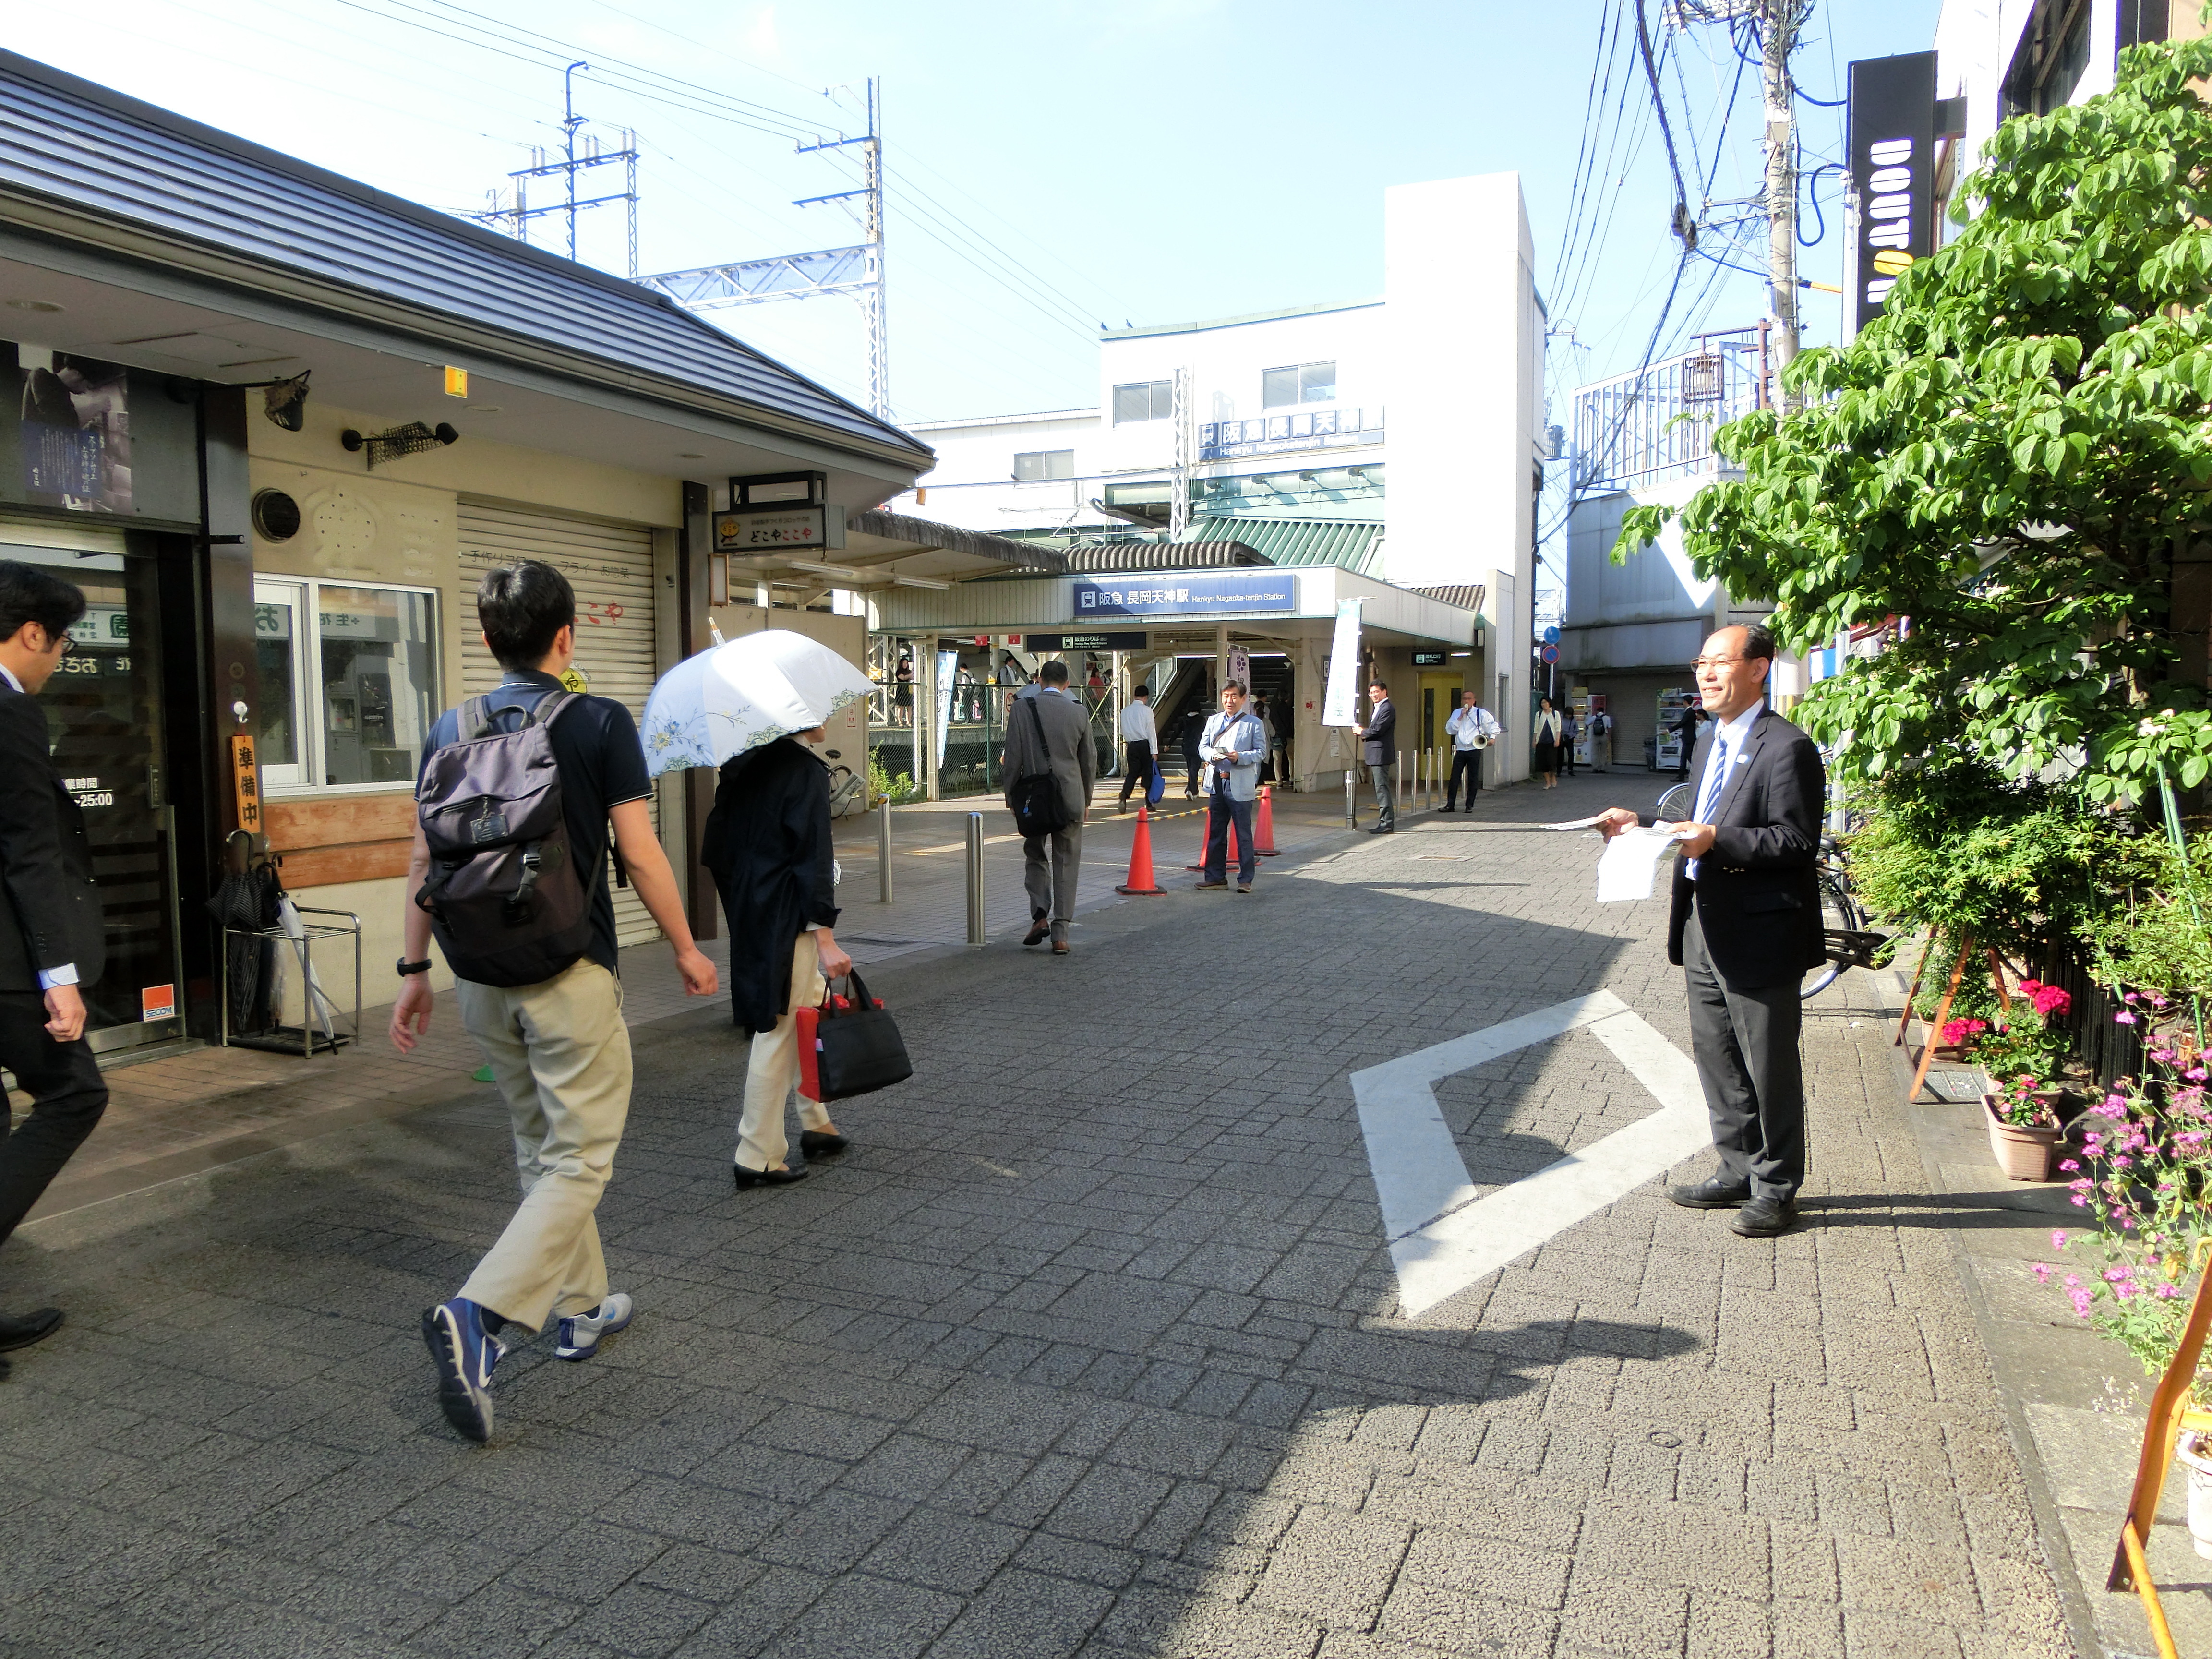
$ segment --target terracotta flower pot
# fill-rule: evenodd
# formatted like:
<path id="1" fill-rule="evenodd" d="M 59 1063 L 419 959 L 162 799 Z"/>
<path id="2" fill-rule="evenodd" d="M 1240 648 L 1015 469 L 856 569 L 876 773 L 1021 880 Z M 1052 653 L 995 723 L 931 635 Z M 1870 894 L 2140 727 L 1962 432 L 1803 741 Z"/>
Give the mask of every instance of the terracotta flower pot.
<path id="1" fill-rule="evenodd" d="M 2008 1178 L 2020 1181 L 2048 1182 L 2057 1178 L 2057 1164 L 2066 1150 L 2065 1130 L 2055 1124 L 2025 1127 L 2007 1123 L 1998 1114 L 1996 1096 L 1986 1093 L 1983 1097 L 1991 1152 L 2000 1169 Z"/>

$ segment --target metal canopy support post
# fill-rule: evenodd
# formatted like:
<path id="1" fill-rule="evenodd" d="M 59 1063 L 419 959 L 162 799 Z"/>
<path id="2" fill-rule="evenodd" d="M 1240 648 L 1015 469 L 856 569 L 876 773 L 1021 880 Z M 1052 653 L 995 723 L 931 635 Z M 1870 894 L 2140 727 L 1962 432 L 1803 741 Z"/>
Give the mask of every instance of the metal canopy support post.
<path id="1" fill-rule="evenodd" d="M 878 902 L 888 905 L 893 902 L 894 885 L 892 859 L 892 824 L 890 799 L 887 796 L 878 803 L 878 842 L 879 872 Z"/>
<path id="2" fill-rule="evenodd" d="M 983 871 L 983 820 L 981 813 L 970 813 L 968 817 L 966 851 L 967 878 L 967 915 L 968 945 L 980 948 L 986 944 L 984 910 Z"/>
<path id="3" fill-rule="evenodd" d="M 1348 830 L 1357 828 L 1356 778 L 1354 763 L 1348 762 L 1344 773 L 1346 825 Z"/>

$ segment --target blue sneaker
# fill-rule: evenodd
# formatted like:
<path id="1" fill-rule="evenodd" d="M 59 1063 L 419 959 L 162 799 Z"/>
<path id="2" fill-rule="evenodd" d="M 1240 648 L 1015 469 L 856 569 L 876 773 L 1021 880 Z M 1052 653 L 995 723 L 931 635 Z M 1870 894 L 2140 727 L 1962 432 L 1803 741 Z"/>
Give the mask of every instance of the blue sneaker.
<path id="1" fill-rule="evenodd" d="M 556 1357 L 563 1360 L 581 1361 L 594 1356 L 601 1338 L 624 1330 L 634 1316 L 634 1299 L 627 1293 L 610 1292 L 592 1313 L 560 1319 Z"/>
<path id="2" fill-rule="evenodd" d="M 449 1421 L 464 1436 L 478 1443 L 489 1442 L 493 1428 L 493 1406 L 488 1391 L 494 1367 L 505 1351 L 502 1345 L 483 1328 L 483 1310 L 471 1302 L 457 1297 L 436 1305 L 422 1316 L 423 1336 L 438 1368 L 440 1403 Z"/>

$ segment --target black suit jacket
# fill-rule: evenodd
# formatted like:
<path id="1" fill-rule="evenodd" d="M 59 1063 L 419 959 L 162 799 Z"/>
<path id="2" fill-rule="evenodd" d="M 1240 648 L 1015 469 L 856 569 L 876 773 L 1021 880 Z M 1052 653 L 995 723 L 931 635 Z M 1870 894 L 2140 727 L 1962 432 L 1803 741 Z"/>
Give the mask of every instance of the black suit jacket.
<path id="1" fill-rule="evenodd" d="M 46 713 L 39 702 L 0 679 L 0 992 L 37 991 L 39 970 L 74 963 L 81 985 L 97 980 L 104 964 L 104 934 L 82 814 L 52 762 Z"/>
<path id="2" fill-rule="evenodd" d="M 1815 873 L 1826 793 L 1824 764 L 1814 742 L 1784 717 L 1770 708 L 1761 711 L 1733 764 L 1711 819 L 1717 831 L 1714 847 L 1699 861 L 1698 880 L 1689 879 L 1686 858 L 1675 860 L 1668 940 L 1669 961 L 1682 964 L 1684 933 L 1694 903 L 1711 962 L 1725 984 L 1735 989 L 1753 989 L 1797 978 L 1825 959 L 1823 929 Z M 1689 776 L 1701 784 L 1720 724 L 1712 721 L 1698 738 Z"/>
<path id="3" fill-rule="evenodd" d="M 1395 764 L 1395 712 L 1394 701 L 1387 697 L 1371 710 L 1362 743 L 1362 757 L 1364 764 L 1387 766 Z"/>

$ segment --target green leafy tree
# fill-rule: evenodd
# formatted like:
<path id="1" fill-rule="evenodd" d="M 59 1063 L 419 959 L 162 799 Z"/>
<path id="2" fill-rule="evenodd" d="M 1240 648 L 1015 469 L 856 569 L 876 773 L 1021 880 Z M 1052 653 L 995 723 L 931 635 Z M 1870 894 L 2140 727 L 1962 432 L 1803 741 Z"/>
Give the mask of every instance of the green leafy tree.
<path id="1" fill-rule="evenodd" d="M 1840 769 L 1856 782 L 1878 780 L 1905 763 L 1955 759 L 2021 779 L 2056 767 L 2094 802 L 2139 799 L 2155 763 L 2192 788 L 2212 770 L 2212 724 L 2203 686 L 2174 680 L 2173 562 L 2177 550 L 2212 536 L 2212 113 L 2191 83 L 2212 75 L 2212 40 L 2130 48 L 2112 94 L 1999 128 L 1961 192 L 1978 205 L 1950 244 L 1902 274 L 1878 318 L 1848 346 L 1805 351 L 1784 377 L 1792 411 L 1759 410 L 1722 429 L 1716 447 L 1744 476 L 1715 483 L 1679 511 L 1694 566 L 1740 597 L 1772 601 L 1778 633 L 1797 648 L 1826 644 L 1850 625 L 1894 615 L 1911 619 L 1905 641 L 1814 688 L 1802 716 L 1817 737 L 1844 738 Z M 1628 514 L 1615 558 L 1648 543 L 1676 509 L 1645 506 Z"/>

